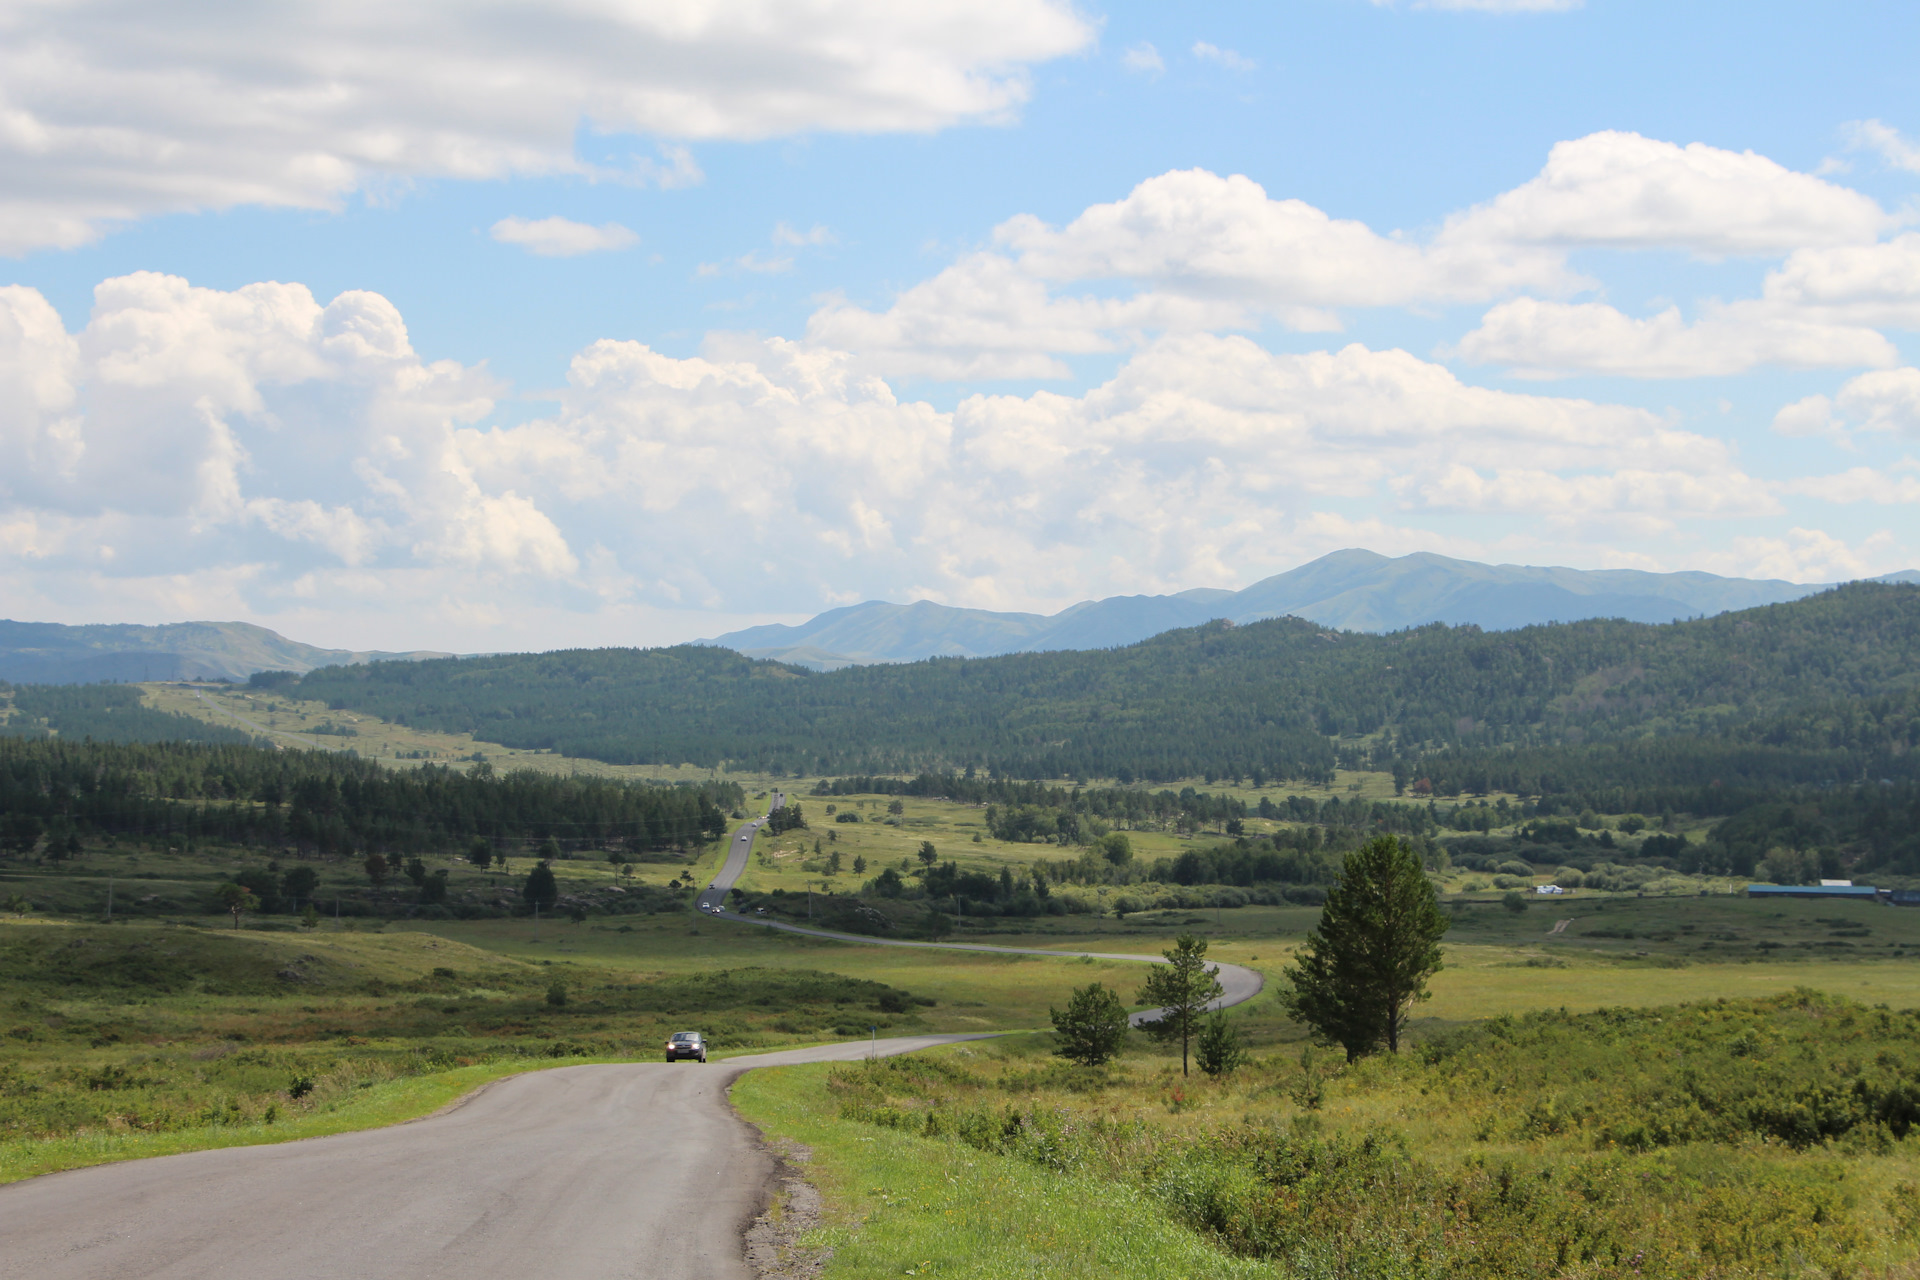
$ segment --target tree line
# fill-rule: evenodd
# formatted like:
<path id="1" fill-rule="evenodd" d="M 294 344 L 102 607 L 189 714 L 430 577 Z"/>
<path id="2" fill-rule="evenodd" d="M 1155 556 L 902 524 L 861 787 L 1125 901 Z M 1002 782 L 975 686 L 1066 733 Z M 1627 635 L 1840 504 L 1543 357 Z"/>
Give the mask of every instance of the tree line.
<path id="1" fill-rule="evenodd" d="M 399 852 L 463 849 L 476 838 L 505 842 L 554 840 L 564 847 L 616 847 L 638 852 L 689 847 L 721 837 L 729 811 L 744 804 L 744 791 L 731 781 L 669 785 L 516 771 L 497 776 L 484 764 L 467 773 L 432 764 L 403 772 L 340 753 L 184 743 L 144 744 L 62 739 L 0 739 L 0 841 L 15 855 L 30 851 L 45 836 L 56 855 L 72 839 L 106 834 L 159 844 L 208 840 L 251 846 L 290 847 L 333 855 L 356 850 Z"/>
<path id="2" fill-rule="evenodd" d="M 32 738 L 62 737 L 138 743 L 187 742 L 234 745 L 267 745 L 263 739 L 244 731 L 145 706 L 138 687 L 120 684 L 64 685 L 10 685 L 0 681 L 0 695 L 11 703 L 12 713 L 0 726 L 0 736 Z"/>

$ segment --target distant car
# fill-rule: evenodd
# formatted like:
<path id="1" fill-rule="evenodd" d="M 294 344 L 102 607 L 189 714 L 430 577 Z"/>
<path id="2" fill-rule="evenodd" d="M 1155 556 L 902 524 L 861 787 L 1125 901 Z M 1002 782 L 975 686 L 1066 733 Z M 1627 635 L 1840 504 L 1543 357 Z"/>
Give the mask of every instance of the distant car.
<path id="1" fill-rule="evenodd" d="M 671 1063 L 681 1059 L 692 1058 L 703 1064 L 707 1062 L 707 1045 L 703 1033 L 695 1031 L 674 1033 L 665 1044 L 665 1061 Z"/>

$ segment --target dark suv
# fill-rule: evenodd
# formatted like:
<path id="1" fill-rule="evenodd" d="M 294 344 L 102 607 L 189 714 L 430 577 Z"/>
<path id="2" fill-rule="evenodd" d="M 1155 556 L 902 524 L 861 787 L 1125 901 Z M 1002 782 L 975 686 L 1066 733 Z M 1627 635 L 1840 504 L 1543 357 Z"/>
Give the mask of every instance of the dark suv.
<path id="1" fill-rule="evenodd" d="M 674 1033 L 665 1044 L 665 1061 L 670 1063 L 680 1059 L 692 1058 L 704 1064 L 707 1060 L 707 1045 L 703 1033 L 695 1031 Z"/>

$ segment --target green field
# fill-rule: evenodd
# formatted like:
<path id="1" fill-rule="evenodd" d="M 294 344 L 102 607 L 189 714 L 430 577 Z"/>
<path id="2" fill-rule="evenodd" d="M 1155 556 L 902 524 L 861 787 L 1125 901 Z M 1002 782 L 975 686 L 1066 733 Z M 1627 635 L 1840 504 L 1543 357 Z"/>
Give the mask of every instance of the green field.
<path id="1" fill-rule="evenodd" d="M 1098 1070 L 1050 1061 L 1045 1037 L 1015 1037 L 892 1060 L 754 1074 L 734 1090 L 744 1114 L 781 1137 L 808 1145 L 835 1214 L 806 1244 L 835 1250 L 835 1274 L 1033 1275 L 1058 1274 L 1403 1277 L 1614 1277 L 1907 1276 L 1920 1256 L 1920 1194 L 1909 1136 L 1920 1123 L 1918 1013 L 1895 1013 L 1805 991 L 1774 997 L 1579 1015 L 1547 1013 L 1489 1021 L 1401 1055 L 1345 1064 L 1337 1053 L 1273 1052 L 1222 1078 L 1184 1077 L 1163 1057 L 1134 1053 Z"/>
<path id="2" fill-rule="evenodd" d="M 694 914 L 689 887 L 716 870 L 721 845 L 652 852 L 622 866 L 603 849 L 573 846 L 553 861 L 563 909 L 535 920 L 519 899 L 532 845 L 483 870 L 447 852 L 422 854 L 423 871 L 448 873 L 447 910 L 420 910 L 404 878 L 374 887 L 359 859 L 125 837 L 87 841 L 77 854 L 0 862 L 0 896 L 17 906 L 0 924 L 0 1181 L 112 1159 L 318 1135 L 421 1116 L 489 1078 L 564 1062 L 650 1059 L 669 1030 L 706 1030 L 720 1054 L 897 1033 L 1008 1031 L 1008 1039 L 933 1053 L 931 1075 L 858 1081 L 841 1069 L 795 1068 L 749 1074 L 735 1097 L 770 1137 L 811 1147 L 810 1175 L 827 1194 L 828 1222 L 807 1244 L 834 1252 L 827 1275 L 1523 1275 L 1912 1275 L 1909 1219 L 1920 1220 L 1909 1138 L 1866 1125 L 1786 1148 L 1762 1132 L 1690 1138 L 1624 1154 L 1595 1146 L 1658 1098 L 1595 1093 L 1596 1081 L 1621 1075 L 1614 1011 L 1728 1001 L 1775 1053 L 1723 1063 L 1726 1078 L 1812 1061 L 1848 1083 L 1912 1065 L 1863 1018 L 1920 1007 L 1920 913 L 1872 904 L 1749 900 L 1720 880 L 1664 874 L 1636 891 L 1509 897 L 1466 870 L 1435 873 L 1452 924 L 1430 1000 L 1417 1007 L 1401 1060 L 1302 1067 L 1306 1036 L 1272 994 L 1318 910 L 1303 906 L 1184 907 L 1181 885 L 1055 883 L 1069 913 L 951 919 L 959 939 L 1026 948 L 1156 954 L 1185 932 L 1206 938 L 1213 958 L 1262 970 L 1270 990 L 1232 1015 L 1256 1062 L 1224 1083 L 1177 1078 L 1178 1050 L 1137 1041 L 1113 1073 L 1091 1081 L 1049 1065 L 1048 1011 L 1096 980 L 1134 1002 L 1142 971 L 1126 962 L 961 953 L 812 938 Z M 792 921 L 834 918 L 881 868 L 913 871 L 923 841 L 965 870 L 1021 875 L 1079 851 L 993 839 L 980 806 L 904 796 L 813 797 L 793 779 L 744 778 L 753 810 L 778 788 L 803 805 L 809 826 L 758 840 L 742 899 Z M 318 872 L 320 918 L 215 912 L 214 891 L 243 870 L 277 875 L 302 866 Z M 1410 1203 L 1467 1204 L 1503 1239 L 1528 1242 L 1574 1221 L 1566 1255 L 1471 1255 Z M 1325 1164 L 1327 1185 L 1290 1189 L 1308 1226 L 1277 1221 L 1257 1188 L 1275 1160 Z M 1388 1270 L 1329 1245 L 1327 1206 L 1364 1203 Z M 1498 1198 L 1520 1176 L 1589 1190 L 1553 1222 Z M 1697 1046 L 1682 1055 L 1638 1023 L 1644 1087 L 1696 1078 Z M 1220 833 L 1130 829 L 1136 867 L 1224 838 Z M 363 745 L 414 763 L 434 744 L 363 721 Z M 1063 1141 L 1041 1160 L 1024 1137 L 1061 1127 L 1111 1133 L 1098 1150 Z M 1494 1057 L 1483 1038 L 1500 1026 L 1532 1028 L 1534 1060 Z M 921 937 L 928 903 L 888 901 L 894 936 Z M 1370 775 L 1337 781 L 1330 795 L 1390 792 L 1382 775 Z M 1401 1179 L 1403 1203 L 1365 1200 L 1379 1179 Z M 500 765 L 567 769 L 562 758 L 527 752 Z M 1540 1063 L 1589 1064 L 1592 1075 L 1527 1075 Z M 912 1121 L 876 1124 L 854 1095 Z M 1789 1206 L 1771 1217 L 1734 1211 L 1754 1202 Z M 1599 1196 L 1604 1181 L 1661 1191 Z M 1195 1165 L 1201 1150 L 1230 1153 L 1226 1165 Z M 1123 892 L 1145 905 L 1117 915 Z"/>

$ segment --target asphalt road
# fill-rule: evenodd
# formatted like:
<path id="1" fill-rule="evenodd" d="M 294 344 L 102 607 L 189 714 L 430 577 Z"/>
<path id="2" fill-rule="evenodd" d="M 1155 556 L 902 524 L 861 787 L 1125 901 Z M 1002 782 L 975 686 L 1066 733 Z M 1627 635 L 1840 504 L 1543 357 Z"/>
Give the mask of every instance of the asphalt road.
<path id="1" fill-rule="evenodd" d="M 696 897 L 700 910 L 731 921 L 817 937 L 868 945 L 1027 955 L 1072 959 L 1084 957 L 1145 963 L 1167 963 L 1162 956 L 1033 948 L 1021 948 L 968 943 L 939 943 L 890 939 L 811 928 L 725 910 L 715 912 L 747 866 L 753 839 L 765 825 L 766 817 L 749 820 L 735 831 L 727 857 L 713 879 Z M 1264 987 L 1263 975 L 1246 967 L 1217 962 L 1213 967 L 1225 993 L 1208 1007 L 1215 1011 L 1243 1003 L 1257 996 Z M 1134 1025 L 1159 1019 L 1163 1010 L 1150 1008 L 1130 1015 Z M 774 792 L 769 809 L 777 808 L 785 798 Z"/>
<path id="2" fill-rule="evenodd" d="M 432 1117 L 392 1127 L 269 1146 L 234 1148 L 100 1166 L 0 1186 L 0 1280 L 498 1280 L 672 1277 L 678 1280 L 747 1280 L 743 1231 L 767 1200 L 773 1160 L 725 1103 L 727 1086 L 748 1068 L 909 1052 L 982 1036 L 942 1035 L 859 1042 L 693 1063 L 595 1065 L 532 1072 L 498 1081 Z M 1160 957 L 894 941 L 814 930 L 723 912 L 725 919 L 863 944 L 1160 962 Z M 699 896 L 703 906 L 719 903 L 745 867 L 764 817 L 736 830 L 720 874 Z M 1222 964 L 1223 1007 L 1258 994 L 1259 974 Z"/>
<path id="3" fill-rule="evenodd" d="M 226 1149 L 94 1167 L 0 1186 L 0 1276 L 12 1280 L 220 1280 L 609 1280 L 616 1277 L 747 1280 L 743 1230 L 764 1205 L 773 1160 L 726 1105 L 726 1087 L 749 1067 L 866 1057 L 869 1043 L 861 1042 L 696 1063 L 596 1065 L 537 1071 L 500 1080 L 434 1117 L 392 1127 L 277 1145 Z M 879 1041 L 879 1052 L 891 1055 L 978 1036 L 923 1036 Z"/>

